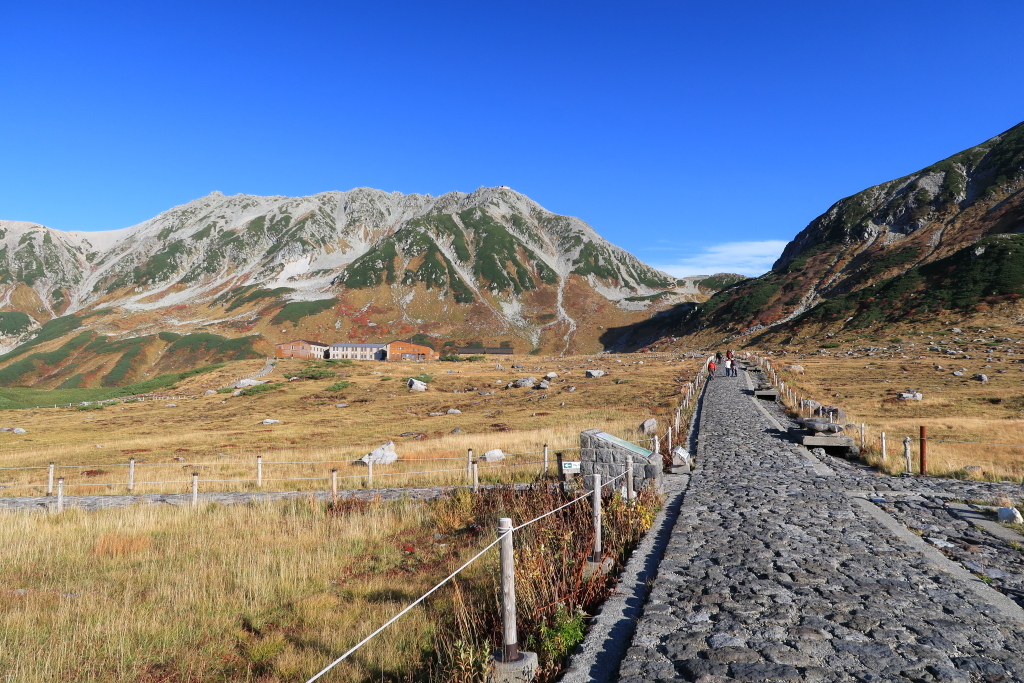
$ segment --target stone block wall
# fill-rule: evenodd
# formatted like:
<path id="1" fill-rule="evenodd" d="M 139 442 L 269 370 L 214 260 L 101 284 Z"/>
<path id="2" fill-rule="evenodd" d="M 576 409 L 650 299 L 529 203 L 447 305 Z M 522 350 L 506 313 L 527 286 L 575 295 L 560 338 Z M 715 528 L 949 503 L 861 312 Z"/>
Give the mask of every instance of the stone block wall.
<path id="1" fill-rule="evenodd" d="M 649 450 L 623 441 L 598 429 L 582 431 L 580 435 L 581 455 L 581 473 L 586 490 L 593 490 L 594 472 L 601 473 L 603 483 L 625 473 L 628 453 L 632 454 L 634 472 L 634 490 L 638 492 L 646 486 L 654 486 L 661 491 L 663 479 L 663 466 L 661 456 Z M 614 486 L 616 491 L 626 483 L 621 478 Z"/>

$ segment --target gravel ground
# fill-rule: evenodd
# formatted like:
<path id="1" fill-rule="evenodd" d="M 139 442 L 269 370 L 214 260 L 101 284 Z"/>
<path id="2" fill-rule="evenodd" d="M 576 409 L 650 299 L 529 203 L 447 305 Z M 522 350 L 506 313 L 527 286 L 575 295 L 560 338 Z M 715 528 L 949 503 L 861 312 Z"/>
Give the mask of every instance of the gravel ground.
<path id="1" fill-rule="evenodd" d="M 697 465 L 652 590 L 619 674 L 619 681 L 891 681 L 1024 681 L 1024 623 L 997 603 L 1003 598 L 982 584 L 980 588 L 940 568 L 919 545 L 900 538 L 852 500 L 848 492 L 872 492 L 869 497 L 889 496 L 879 505 L 899 520 L 956 547 L 946 549 L 952 557 L 983 555 L 986 567 L 1015 576 L 1024 573 L 1024 560 L 1010 547 L 965 526 L 943 506 L 951 497 L 991 500 L 1008 487 L 996 484 L 882 476 L 866 468 L 826 455 L 822 459 L 833 471 L 808 465 L 808 451 L 794 444 L 754 406 L 742 374 L 737 378 L 717 377 L 710 381 L 700 422 Z M 776 409 L 773 416 L 786 428 L 789 421 Z"/>

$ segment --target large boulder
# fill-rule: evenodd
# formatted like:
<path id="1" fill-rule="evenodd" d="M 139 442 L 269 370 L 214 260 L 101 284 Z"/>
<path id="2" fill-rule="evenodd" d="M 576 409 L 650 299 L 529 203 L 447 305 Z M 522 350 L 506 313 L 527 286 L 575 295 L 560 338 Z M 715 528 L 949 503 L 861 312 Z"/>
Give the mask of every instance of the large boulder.
<path id="1" fill-rule="evenodd" d="M 16 427 L 11 430 L 13 434 L 24 434 L 28 432 L 24 429 L 20 427 Z"/>
<path id="2" fill-rule="evenodd" d="M 987 383 L 989 379 L 986 374 L 979 374 L 981 373 L 973 375 L 973 379 L 982 383 Z"/>
<path id="3" fill-rule="evenodd" d="M 652 434 L 656 433 L 658 427 L 656 418 L 649 418 L 641 423 L 639 427 L 639 431 L 644 434 Z"/>
<path id="4" fill-rule="evenodd" d="M 550 372 L 545 375 L 545 379 L 549 380 L 554 379 L 558 377 L 558 374 L 554 372 Z"/>
<path id="5" fill-rule="evenodd" d="M 1000 523 L 1020 524 L 1024 524 L 1024 519 L 1019 511 L 1016 507 L 1007 506 L 998 508 L 998 519 Z"/>
<path id="6" fill-rule="evenodd" d="M 425 392 L 427 389 L 427 384 L 421 381 L 414 378 L 409 378 L 407 384 L 409 388 L 410 392 L 416 391 L 419 392 Z"/>
<path id="7" fill-rule="evenodd" d="M 361 458 L 358 462 L 362 462 L 367 464 L 372 463 L 375 465 L 385 465 L 394 463 L 398 459 L 398 455 L 395 449 L 393 440 L 388 442 L 377 448 Z"/>
<path id="8" fill-rule="evenodd" d="M 236 382 L 231 386 L 236 389 L 240 389 L 253 386 L 260 385 L 267 383 L 267 381 L 256 380 L 252 379 L 243 379 Z"/>
<path id="9" fill-rule="evenodd" d="M 586 370 L 585 376 L 588 378 L 599 378 L 605 375 L 606 373 L 605 371 L 597 369 Z"/>
<path id="10" fill-rule="evenodd" d="M 513 387 L 518 388 L 532 388 L 538 381 L 532 376 L 530 377 L 517 379 L 512 383 Z"/>
<path id="11" fill-rule="evenodd" d="M 792 373 L 797 374 L 801 374 L 801 375 L 805 373 L 805 369 L 801 365 L 797 364 L 793 364 L 784 367 L 783 369 Z"/>
<path id="12" fill-rule="evenodd" d="M 483 454 L 482 458 L 486 463 L 503 461 L 506 457 L 501 449 L 493 449 L 488 451 Z"/>
<path id="13" fill-rule="evenodd" d="M 916 392 L 901 392 L 896 396 L 900 400 L 916 400 L 918 401 L 923 400 L 923 393 L 914 391 Z"/>

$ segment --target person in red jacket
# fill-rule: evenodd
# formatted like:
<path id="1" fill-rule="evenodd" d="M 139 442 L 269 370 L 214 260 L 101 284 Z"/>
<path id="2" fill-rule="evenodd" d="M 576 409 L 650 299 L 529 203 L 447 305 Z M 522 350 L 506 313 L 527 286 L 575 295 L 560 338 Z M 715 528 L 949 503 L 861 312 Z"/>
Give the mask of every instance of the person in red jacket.
<path id="1" fill-rule="evenodd" d="M 710 360 L 708 364 L 709 378 L 714 377 L 717 369 L 717 365 L 714 360 Z"/>

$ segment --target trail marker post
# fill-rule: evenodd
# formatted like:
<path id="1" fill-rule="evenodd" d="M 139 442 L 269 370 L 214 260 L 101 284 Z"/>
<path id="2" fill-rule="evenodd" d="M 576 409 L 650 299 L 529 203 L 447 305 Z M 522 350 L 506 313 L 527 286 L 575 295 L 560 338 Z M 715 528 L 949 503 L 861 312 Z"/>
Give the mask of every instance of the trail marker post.
<path id="1" fill-rule="evenodd" d="M 920 471 L 921 475 L 927 475 L 927 442 L 926 427 L 922 425 L 920 428 Z"/>
<path id="2" fill-rule="evenodd" d="M 883 462 L 887 461 L 887 452 L 886 433 L 881 431 L 880 436 L 881 454 Z"/>
<path id="3" fill-rule="evenodd" d="M 331 471 L 331 492 L 333 501 L 337 501 L 338 497 L 338 471 L 335 467 Z"/>
<path id="4" fill-rule="evenodd" d="M 512 531 L 513 527 L 511 518 L 500 518 L 497 531 L 502 538 L 500 545 L 500 562 L 502 601 L 502 615 L 503 637 L 502 660 L 506 662 L 513 662 L 519 660 L 516 609 L 515 578 L 514 569 L 514 557 Z"/>
<path id="5" fill-rule="evenodd" d="M 48 469 L 48 475 L 47 494 L 48 496 L 53 495 L 54 484 L 55 468 L 55 463 L 50 461 Z"/>
<path id="6" fill-rule="evenodd" d="M 56 508 L 57 512 L 62 512 L 64 508 L 64 478 L 60 477 L 57 481 L 57 497 Z"/>
<path id="7" fill-rule="evenodd" d="M 132 493 L 134 489 L 135 477 L 135 460 L 133 456 L 129 461 L 128 476 L 127 489 L 128 493 Z"/>
<path id="8" fill-rule="evenodd" d="M 626 488 L 627 496 L 627 500 L 630 504 L 635 500 L 634 481 L 634 467 L 632 455 L 631 453 L 627 452 L 626 457 L 626 466 L 627 474 L 626 472 L 627 484 Z"/>
<path id="9" fill-rule="evenodd" d="M 601 522 L 602 517 L 601 502 L 602 478 L 600 473 L 595 472 L 593 476 L 592 511 L 592 517 L 594 529 L 593 546 L 591 561 L 596 563 L 600 563 L 602 558 L 602 545 Z"/>
<path id="10" fill-rule="evenodd" d="M 472 464 L 472 489 L 473 493 L 479 493 L 479 487 L 478 464 L 475 460 Z"/>
<path id="11" fill-rule="evenodd" d="M 199 472 L 194 472 L 192 473 L 191 498 L 191 503 L 192 507 L 198 507 L 198 486 Z"/>
<path id="12" fill-rule="evenodd" d="M 545 477 L 548 472 L 549 466 L 549 449 L 548 444 L 544 443 L 543 446 L 543 464 L 544 470 L 543 470 Z"/>
<path id="13" fill-rule="evenodd" d="M 368 468 L 367 473 L 368 471 L 367 480 L 367 488 L 373 488 L 373 462 L 371 458 L 367 463 Z"/>
<path id="14" fill-rule="evenodd" d="M 256 468 L 257 466 L 257 486 L 262 488 L 263 484 L 263 466 L 262 455 L 257 455 Z"/>
<path id="15" fill-rule="evenodd" d="M 467 475 L 470 480 L 472 479 L 473 457 L 473 449 L 469 448 L 467 451 Z"/>

